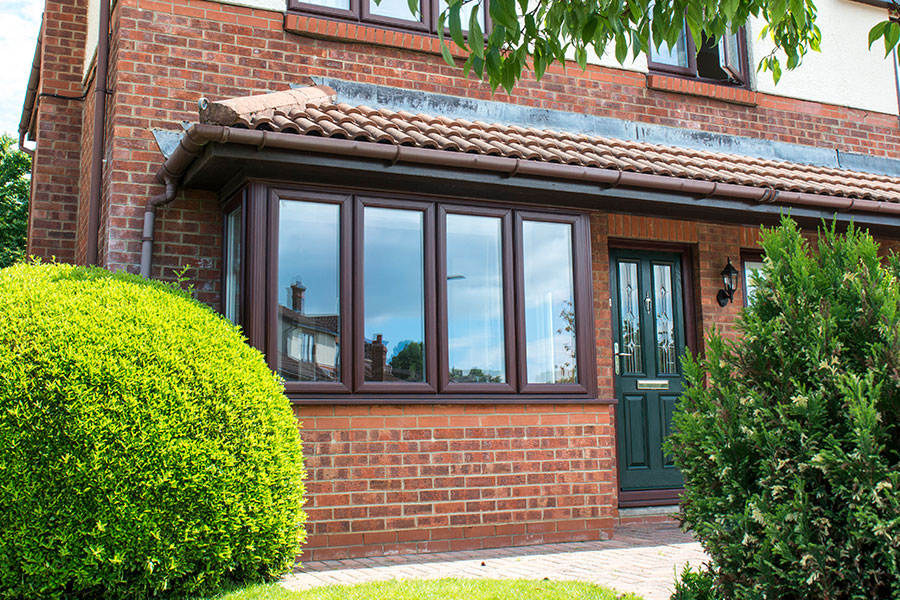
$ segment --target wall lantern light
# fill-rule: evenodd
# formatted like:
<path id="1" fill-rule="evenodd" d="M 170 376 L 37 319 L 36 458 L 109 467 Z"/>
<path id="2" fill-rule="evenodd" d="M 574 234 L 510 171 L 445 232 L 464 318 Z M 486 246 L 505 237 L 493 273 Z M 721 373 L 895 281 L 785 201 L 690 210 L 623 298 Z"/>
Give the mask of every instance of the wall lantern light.
<path id="1" fill-rule="evenodd" d="M 734 293 L 737 289 L 739 272 L 731 263 L 729 257 L 727 264 L 721 272 L 724 288 L 718 291 L 717 296 L 717 300 L 720 306 L 724 307 L 729 303 L 733 301 Z"/>

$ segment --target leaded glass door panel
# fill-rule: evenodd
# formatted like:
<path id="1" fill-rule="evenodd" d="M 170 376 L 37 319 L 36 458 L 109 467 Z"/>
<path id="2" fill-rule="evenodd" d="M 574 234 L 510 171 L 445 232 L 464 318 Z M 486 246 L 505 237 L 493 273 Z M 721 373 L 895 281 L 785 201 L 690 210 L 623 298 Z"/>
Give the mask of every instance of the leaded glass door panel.
<path id="1" fill-rule="evenodd" d="M 620 485 L 623 490 L 646 490 L 682 487 L 682 479 L 671 458 L 662 449 L 663 440 L 671 431 L 671 420 L 677 399 L 683 388 L 681 361 L 685 348 L 685 336 L 681 260 L 680 254 L 613 249 L 611 253 L 615 376 L 618 401 L 617 415 Z"/>

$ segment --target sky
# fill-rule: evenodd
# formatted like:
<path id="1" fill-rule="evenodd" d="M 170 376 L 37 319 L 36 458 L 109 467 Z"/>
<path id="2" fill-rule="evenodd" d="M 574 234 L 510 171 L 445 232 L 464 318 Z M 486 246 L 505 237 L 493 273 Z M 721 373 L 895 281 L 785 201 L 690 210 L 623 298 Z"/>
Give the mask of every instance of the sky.
<path id="1" fill-rule="evenodd" d="M 7 133 L 17 139 L 18 126 L 40 25 L 41 14 L 44 6 L 43 0 L 0 0 L 0 55 L 3 61 L 3 67 L 0 71 L 0 133 Z"/>

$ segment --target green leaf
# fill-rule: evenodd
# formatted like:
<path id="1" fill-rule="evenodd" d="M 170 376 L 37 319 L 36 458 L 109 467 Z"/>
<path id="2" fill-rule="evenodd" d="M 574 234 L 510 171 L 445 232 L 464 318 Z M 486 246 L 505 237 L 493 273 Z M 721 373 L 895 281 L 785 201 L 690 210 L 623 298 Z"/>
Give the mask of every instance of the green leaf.
<path id="1" fill-rule="evenodd" d="M 900 24 L 891 21 L 887 26 L 885 30 L 884 36 L 885 56 L 889 55 L 891 51 L 897 44 L 900 39 Z"/>
<path id="2" fill-rule="evenodd" d="M 536 80 L 540 81 L 544 74 L 547 66 L 547 61 L 545 57 L 543 41 L 535 45 L 533 57 L 533 64 Z"/>
<path id="3" fill-rule="evenodd" d="M 784 18 L 787 8 L 786 0 L 771 0 L 769 3 L 769 7 L 768 22 L 771 24 L 777 24 Z"/>
<path id="4" fill-rule="evenodd" d="M 485 62 L 489 80 L 492 90 L 495 91 L 500 84 L 502 79 L 502 74 L 503 60 L 498 49 L 492 48 L 487 55 Z"/>
<path id="5" fill-rule="evenodd" d="M 468 37 L 470 48 L 477 56 L 484 56 L 484 35 L 478 20 L 478 11 L 474 10 L 471 13 L 469 22 Z"/>
<path id="6" fill-rule="evenodd" d="M 597 28 L 599 21 L 596 14 L 592 13 L 583 27 L 581 33 L 581 40 L 586 43 L 592 40 Z"/>
<path id="7" fill-rule="evenodd" d="M 617 33 L 615 37 L 615 55 L 616 59 L 620 64 L 624 64 L 624 62 L 627 56 L 628 48 L 627 42 L 625 37 L 621 33 Z"/>
<path id="8" fill-rule="evenodd" d="M 411 14 L 415 16 L 419 16 L 420 6 L 420 0 L 408 0 L 408 6 Z"/>
<path id="9" fill-rule="evenodd" d="M 454 60 L 444 36 L 444 24 L 446 13 L 442 13 L 439 15 L 437 28 L 442 57 L 448 65 L 455 66 Z"/>
<path id="10" fill-rule="evenodd" d="M 450 34 L 455 44 L 462 49 L 467 49 L 465 38 L 462 29 L 460 16 L 461 2 L 456 1 L 450 4 L 448 11 Z"/>
<path id="11" fill-rule="evenodd" d="M 584 46 L 578 46 L 575 51 L 575 60 L 583 72 L 586 68 L 587 64 L 587 54 L 586 50 Z"/>
<path id="12" fill-rule="evenodd" d="M 514 0 L 492 0 L 489 3 L 489 14 L 494 24 L 499 24 L 510 30 L 515 30 L 518 26 L 518 19 L 516 13 L 516 5 Z"/>

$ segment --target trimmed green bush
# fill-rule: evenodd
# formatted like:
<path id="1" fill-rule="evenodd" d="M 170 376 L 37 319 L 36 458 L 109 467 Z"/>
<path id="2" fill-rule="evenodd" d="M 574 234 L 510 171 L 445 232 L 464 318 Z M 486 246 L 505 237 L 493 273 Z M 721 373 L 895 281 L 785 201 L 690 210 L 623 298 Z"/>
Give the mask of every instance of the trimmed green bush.
<path id="1" fill-rule="evenodd" d="M 900 598 L 900 294 L 895 260 L 886 268 L 878 257 L 878 246 L 869 235 L 853 228 L 841 236 L 832 228 L 821 231 L 817 251 L 812 250 L 792 221 L 785 219 L 777 230 L 764 232 L 765 266 L 754 303 L 743 312 L 738 324 L 741 340 L 727 343 L 714 332 L 708 338 L 704 360 L 686 359 L 687 390 L 681 398 L 670 448 L 685 479 L 682 519 L 703 544 L 715 563 L 716 589 L 720 597 L 743 599 L 847 599 Z"/>
<path id="2" fill-rule="evenodd" d="M 228 580 L 259 580 L 290 568 L 305 536 L 302 503 L 304 474 L 298 429 L 280 383 L 258 352 L 245 344 L 238 329 L 184 293 L 128 275 L 64 265 L 19 264 L 0 271 L 0 598 L 140 598 L 153 595 L 194 596 L 207 593 Z"/>

